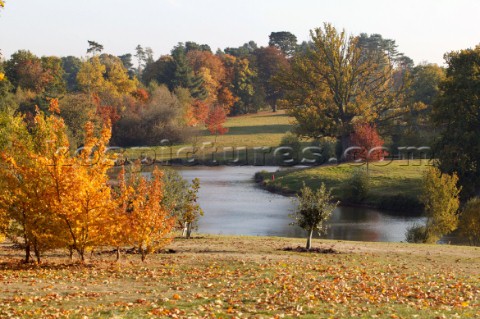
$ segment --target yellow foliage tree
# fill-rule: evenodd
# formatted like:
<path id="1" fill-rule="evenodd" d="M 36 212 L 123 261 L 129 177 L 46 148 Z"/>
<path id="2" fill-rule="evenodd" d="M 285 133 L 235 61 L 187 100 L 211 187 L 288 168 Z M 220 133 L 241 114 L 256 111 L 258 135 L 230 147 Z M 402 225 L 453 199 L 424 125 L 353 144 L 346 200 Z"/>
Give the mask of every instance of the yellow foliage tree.
<path id="1" fill-rule="evenodd" d="M 0 194 L 0 211 L 13 221 L 10 231 L 11 237 L 15 240 L 22 238 L 21 244 L 25 247 L 25 260 L 29 261 L 31 249 L 35 253 L 38 262 L 43 252 L 51 248 L 67 247 L 78 252 L 83 262 L 86 250 L 106 243 L 108 232 L 104 230 L 109 224 L 109 213 L 113 208 L 108 180 L 107 169 L 113 164 L 105 153 L 110 136 L 110 128 L 105 126 L 99 139 L 93 135 L 94 129 L 91 123 L 86 124 L 86 138 L 82 152 L 76 156 L 70 154 L 65 125 L 62 119 L 54 114 L 59 112 L 57 99 L 50 102 L 50 110 L 53 114 L 47 117 L 38 110 L 33 122 L 28 128 L 26 122 L 19 118 L 20 128 L 17 134 L 13 134 L 3 143 L 7 146 L 1 152 L 1 173 L 2 186 Z"/>
<path id="2" fill-rule="evenodd" d="M 86 137 L 84 146 L 76 157 L 72 158 L 70 167 L 59 168 L 62 172 L 53 176 L 57 185 L 68 185 L 69 189 L 62 192 L 57 189 L 57 212 L 64 222 L 68 233 L 68 245 L 78 253 L 82 261 L 85 261 L 85 252 L 108 242 L 108 233 L 107 229 L 110 224 L 110 213 L 115 208 L 112 200 L 108 180 L 107 170 L 113 165 L 113 160 L 107 156 L 106 150 L 110 136 L 110 127 L 104 127 L 99 138 L 95 137 L 93 124 L 89 122 L 85 127 Z M 65 181 L 68 177 L 66 170 L 71 170 L 71 181 Z"/>
<path id="3" fill-rule="evenodd" d="M 1 173 L 3 185 L 0 195 L 0 210 L 4 211 L 9 220 L 13 220 L 9 230 L 12 240 L 24 239 L 21 244 L 25 247 L 25 262 L 29 261 L 31 249 L 35 254 L 38 262 L 40 262 L 41 255 L 45 250 L 62 246 L 60 222 L 52 204 L 52 187 L 51 170 L 54 165 L 56 156 L 61 153 L 57 151 L 68 145 L 68 141 L 65 132 L 63 122 L 54 116 L 46 118 L 38 110 L 34 120 L 35 125 L 29 129 L 32 133 L 28 134 L 26 123 L 22 121 L 17 131 L 10 134 L 10 141 L 2 152 L 2 168 Z M 55 105 L 57 100 L 53 100 L 51 105 Z M 21 121 L 21 118 L 17 118 L 13 121 Z"/>
<path id="4" fill-rule="evenodd" d="M 126 229 L 130 243 L 136 247 L 140 252 L 142 261 L 145 261 L 147 255 L 154 252 L 168 244 L 172 239 L 169 235 L 175 223 L 175 217 L 170 215 L 166 208 L 162 205 L 164 188 L 162 180 L 163 173 L 156 167 L 153 172 L 150 180 L 138 174 L 131 174 L 127 187 L 127 193 L 130 194 L 128 202 L 129 204 L 127 225 Z"/>
<path id="5" fill-rule="evenodd" d="M 106 72 L 106 68 L 101 62 L 98 56 L 94 56 L 87 61 L 83 62 L 77 75 L 77 80 L 78 84 L 85 92 L 90 93 L 99 92 L 106 86 L 104 76 Z"/>
<path id="6" fill-rule="evenodd" d="M 460 190 L 457 186 L 458 178 L 456 174 L 451 175 L 443 174 L 436 167 L 429 167 L 424 174 L 422 192 L 420 199 L 424 205 L 427 218 L 425 230 L 425 241 L 432 243 L 438 241 L 442 236 L 455 230 L 458 225 L 458 216 L 457 212 L 459 207 L 459 196 Z"/>

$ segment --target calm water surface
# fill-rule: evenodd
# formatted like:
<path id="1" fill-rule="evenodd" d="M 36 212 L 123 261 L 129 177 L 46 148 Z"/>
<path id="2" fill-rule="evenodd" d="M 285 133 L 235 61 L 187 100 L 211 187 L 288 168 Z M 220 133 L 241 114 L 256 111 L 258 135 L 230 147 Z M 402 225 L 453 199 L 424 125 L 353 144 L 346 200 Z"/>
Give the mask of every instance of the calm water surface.
<path id="1" fill-rule="evenodd" d="M 254 173 L 261 170 L 276 171 L 278 167 L 254 167 L 250 166 L 236 167 L 224 166 L 220 167 L 182 167 L 177 170 L 188 180 L 198 177 L 202 183 L 199 194 L 199 202 L 206 214 L 199 220 L 199 233 L 234 235 L 271 236 L 294 237 L 305 237 L 304 231 L 298 227 L 288 225 L 293 221 L 288 215 L 292 213 L 294 205 L 292 199 L 281 195 L 273 194 L 258 187 L 253 179 Z M 403 217 L 391 216 L 378 210 L 362 208 L 339 207 L 333 213 L 328 223 L 329 227 L 328 232 L 324 237 L 332 239 L 364 241 L 404 241 L 406 229 L 415 223 L 422 223 L 424 219 L 416 217 Z"/>

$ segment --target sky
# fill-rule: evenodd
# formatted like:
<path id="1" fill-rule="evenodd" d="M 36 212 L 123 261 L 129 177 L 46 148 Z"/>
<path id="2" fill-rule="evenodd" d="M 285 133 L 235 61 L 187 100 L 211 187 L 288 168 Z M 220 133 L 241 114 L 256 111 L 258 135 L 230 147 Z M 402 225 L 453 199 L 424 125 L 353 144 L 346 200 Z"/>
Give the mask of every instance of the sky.
<path id="1" fill-rule="evenodd" d="M 188 0 L 6 0 L 6 6 L 0 13 L 0 50 L 6 58 L 19 49 L 28 49 L 37 55 L 76 56 L 86 56 L 87 40 L 93 40 L 103 45 L 106 52 L 117 55 L 134 52 L 137 45 L 153 48 L 156 58 L 169 52 L 178 42 L 192 41 L 209 44 L 214 51 L 218 48 L 237 47 L 251 40 L 262 46 L 268 45 L 268 35 L 273 31 L 289 31 L 296 35 L 300 42 L 309 39 L 309 31 L 328 22 L 352 35 L 364 32 L 369 34 L 378 33 L 387 38 L 395 40 L 399 51 L 413 59 L 417 64 L 423 62 L 443 64 L 443 56 L 446 52 L 473 47 L 480 43 L 480 0 L 402 0 L 398 1 L 376 0 Z"/>

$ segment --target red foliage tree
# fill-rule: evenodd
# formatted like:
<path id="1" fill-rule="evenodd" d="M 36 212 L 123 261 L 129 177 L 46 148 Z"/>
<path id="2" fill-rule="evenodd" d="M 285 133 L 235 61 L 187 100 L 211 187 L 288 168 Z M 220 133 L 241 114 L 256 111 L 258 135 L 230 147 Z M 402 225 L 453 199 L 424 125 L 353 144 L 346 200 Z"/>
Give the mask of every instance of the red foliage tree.
<path id="1" fill-rule="evenodd" d="M 185 120 L 188 126 L 192 126 L 193 127 L 199 125 L 203 125 L 208 117 L 209 115 L 209 105 L 204 102 L 200 100 L 195 100 L 188 108 L 185 115 Z"/>
<path id="2" fill-rule="evenodd" d="M 227 128 L 223 126 L 226 120 L 226 115 L 225 111 L 222 107 L 218 106 L 214 106 L 210 111 L 207 118 L 205 122 L 207 128 L 210 132 L 210 133 L 215 135 L 215 142 L 216 144 L 216 139 L 218 135 L 222 135 L 228 132 L 228 128 Z"/>
<path id="3" fill-rule="evenodd" d="M 144 89 L 138 88 L 137 90 L 132 93 L 132 97 L 133 96 L 138 100 L 144 103 L 148 102 L 149 96 L 148 92 Z"/>
<path id="4" fill-rule="evenodd" d="M 371 161 L 374 160 L 381 160 L 389 154 L 385 150 L 379 149 L 375 149 L 383 146 L 384 141 L 378 133 L 375 124 L 371 125 L 367 123 L 354 124 L 354 131 L 350 138 L 350 146 L 354 147 L 358 147 L 361 149 L 356 149 L 348 154 L 348 159 L 358 159 Z"/>

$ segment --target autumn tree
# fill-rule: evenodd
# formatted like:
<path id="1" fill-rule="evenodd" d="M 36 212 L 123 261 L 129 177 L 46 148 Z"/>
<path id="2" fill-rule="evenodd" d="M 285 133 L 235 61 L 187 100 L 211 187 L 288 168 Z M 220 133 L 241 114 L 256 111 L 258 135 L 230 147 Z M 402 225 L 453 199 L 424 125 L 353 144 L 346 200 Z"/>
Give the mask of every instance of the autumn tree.
<path id="1" fill-rule="evenodd" d="M 132 195 L 129 200 L 130 204 L 127 223 L 128 227 L 128 238 L 131 244 L 135 246 L 140 252 L 142 261 L 145 261 L 147 255 L 153 253 L 167 244 L 173 239 L 169 235 L 175 222 L 175 217 L 168 214 L 167 209 L 162 205 L 164 190 L 164 185 L 162 179 L 163 174 L 158 168 L 154 168 L 151 179 L 149 179 L 139 174 L 132 174 L 127 187 L 133 188 Z"/>
<path id="2" fill-rule="evenodd" d="M 18 87 L 37 93 L 41 93 L 47 86 L 51 79 L 51 74 L 43 68 L 41 59 L 36 56 L 29 51 L 20 50 L 12 54 L 11 58 L 5 63 L 5 74 L 16 90 Z"/>
<path id="3" fill-rule="evenodd" d="M 215 106 L 210 109 L 210 110 L 209 114 L 205 122 L 205 124 L 207 128 L 212 135 L 215 135 L 215 141 L 214 143 L 216 144 L 217 137 L 218 135 L 222 135 L 228 132 L 228 128 L 224 127 L 224 123 L 226 122 L 226 116 L 225 112 L 223 108 L 219 106 Z"/>
<path id="4" fill-rule="evenodd" d="M 345 31 L 338 32 L 331 24 L 325 24 L 323 28 L 317 28 L 311 32 L 312 44 L 305 54 L 300 54 L 292 59 L 290 70 L 278 78 L 280 82 L 286 91 L 283 104 L 296 121 L 295 130 L 299 135 L 313 138 L 328 137 L 337 137 L 342 143 L 343 148 L 346 149 L 354 120 L 360 120 L 371 123 L 377 123 L 396 117 L 402 105 L 402 98 L 403 86 L 396 83 L 394 76 L 394 65 L 386 53 L 380 51 L 368 52 L 368 49 L 358 45 L 358 37 L 348 36 Z"/>
<path id="5" fill-rule="evenodd" d="M 310 250 L 314 231 L 318 231 L 320 234 L 325 232 L 325 223 L 333 212 L 337 205 L 333 200 L 330 191 L 326 189 L 325 185 L 322 183 L 320 187 L 315 192 L 304 184 L 296 200 L 297 206 L 294 213 L 290 216 L 294 219 L 293 225 L 297 225 L 307 231 L 308 233 L 306 249 Z"/>
<path id="6" fill-rule="evenodd" d="M 255 90 L 255 85 L 257 76 L 257 72 L 252 67 L 248 59 L 244 58 L 237 58 L 230 56 L 226 56 L 225 59 L 231 70 L 232 75 L 231 88 L 232 93 L 238 98 L 234 105 L 231 113 L 235 115 L 248 113 L 256 111 L 258 106 L 254 104 Z"/>
<path id="7" fill-rule="evenodd" d="M 56 160 L 63 157 L 61 150 L 68 145 L 68 141 L 63 131 L 63 122 L 54 116 L 45 118 L 39 110 L 34 120 L 35 126 L 28 128 L 26 124 L 21 117 L 15 117 L 11 119 L 9 137 L 6 146 L 1 153 L 2 159 L 1 174 L 4 185 L 1 190 L 0 199 L 0 208 L 12 222 L 9 233 L 14 242 L 21 238 L 20 244 L 25 248 L 25 262 L 29 261 L 31 250 L 35 253 L 36 259 L 40 263 L 42 253 L 48 249 L 62 247 L 64 230 L 61 226 L 61 221 L 56 214 L 56 207 L 54 199 L 52 174 L 54 170 L 60 168 L 54 166 Z M 62 168 L 70 170 L 69 163 L 63 162 Z M 62 174 L 67 179 L 69 174 Z M 55 107 L 55 99 L 52 103 Z"/>
<path id="8" fill-rule="evenodd" d="M 456 229 L 458 225 L 458 216 L 457 211 L 459 207 L 459 196 L 460 190 L 457 186 L 458 178 L 456 174 L 450 175 L 441 173 L 440 170 L 434 167 L 430 167 L 425 171 L 422 183 L 422 193 L 420 199 L 425 208 L 425 213 L 427 220 L 425 228 L 424 241 L 430 243 L 434 243 L 439 240 L 442 236 L 450 233 Z"/>
<path id="9" fill-rule="evenodd" d="M 113 203 L 111 199 L 111 189 L 108 183 L 109 179 L 107 170 L 113 166 L 113 161 L 109 157 L 106 151 L 110 137 L 111 131 L 109 126 L 104 127 L 99 137 L 95 136 L 93 124 L 89 121 L 85 127 L 86 135 L 84 145 L 79 154 L 73 158 L 73 174 L 74 182 L 69 185 L 69 190 L 66 197 L 61 195 L 60 189 L 56 189 L 58 214 L 65 223 L 65 227 L 68 231 L 68 245 L 78 253 L 82 261 L 84 261 L 86 252 L 107 242 L 106 235 L 109 233 L 105 230 L 110 226 L 110 213 L 113 207 Z M 57 185 L 62 185 L 61 181 L 65 179 L 64 167 L 58 168 L 60 164 L 55 163 L 54 169 L 62 170 L 53 176 Z"/>
<path id="10" fill-rule="evenodd" d="M 383 149 L 382 149 L 384 142 L 377 130 L 375 124 L 372 125 L 367 123 L 357 123 L 352 126 L 354 131 L 350 138 L 350 147 L 352 147 L 351 152 L 348 152 L 348 154 L 344 154 L 348 159 L 353 160 L 362 160 L 367 163 L 367 170 L 369 161 L 375 161 L 382 160 L 388 153 Z"/>
<path id="11" fill-rule="evenodd" d="M 189 127 L 190 126 L 194 127 L 205 124 L 206 121 L 209 116 L 210 109 L 208 104 L 202 101 L 198 100 L 194 100 L 188 107 L 188 108 L 185 115 L 186 123 Z"/>

